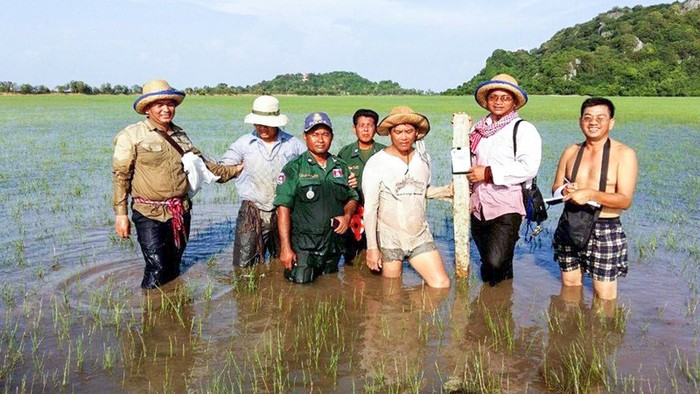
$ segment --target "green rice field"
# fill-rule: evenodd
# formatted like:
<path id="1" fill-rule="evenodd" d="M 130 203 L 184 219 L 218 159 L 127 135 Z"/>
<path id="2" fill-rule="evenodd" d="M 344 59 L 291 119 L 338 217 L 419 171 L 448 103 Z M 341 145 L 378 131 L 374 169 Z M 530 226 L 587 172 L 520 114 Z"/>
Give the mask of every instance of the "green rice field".
<path id="1" fill-rule="evenodd" d="M 557 264 L 552 259 L 551 239 L 562 206 L 551 206 L 544 231 L 531 242 L 519 241 L 514 262 L 515 278 L 493 287 L 480 283 L 478 253 L 472 245 L 471 277 L 455 279 L 452 206 L 446 201 L 428 201 L 429 223 L 454 285 L 448 290 L 427 289 L 408 265 L 401 280 L 386 280 L 368 271 L 363 261 L 341 266 L 339 273 L 321 277 L 312 285 L 295 285 L 284 280 L 279 261 L 245 270 L 231 270 L 231 251 L 239 201 L 233 183 L 208 186 L 194 198 L 192 235 L 183 260 L 182 277 L 158 290 L 147 292 L 139 288 L 144 263 L 135 236 L 123 241 L 114 234 L 111 173 L 112 138 L 124 127 L 141 119 L 131 108 L 135 96 L 0 96 L 0 383 L 1 392 L 147 392 L 162 393 L 356 392 L 671 393 L 700 392 L 700 159 L 700 98 L 612 98 L 617 107 L 616 126 L 610 135 L 637 150 L 640 172 L 633 206 L 622 217 L 630 248 L 630 273 L 619 281 L 619 298 L 615 303 L 594 300 L 589 279 L 581 290 L 562 288 Z M 407 105 L 430 118 L 432 129 L 425 142 L 433 160 L 433 184 L 450 182 L 451 116 L 462 111 L 476 118 L 486 115 L 471 97 L 408 96 L 366 97 L 280 97 L 282 111 L 291 118 L 285 130 L 299 136 L 306 113 L 323 110 L 331 116 L 335 131 L 332 153 L 353 140 L 351 116 L 358 107 L 373 108 L 383 117 L 396 105 Z M 186 130 L 197 148 L 216 161 L 232 141 L 252 129 L 242 123 L 255 97 L 190 97 L 178 108 L 175 122 Z M 543 158 L 538 180 L 542 190 L 549 190 L 559 156 L 566 146 L 584 140 L 576 122 L 583 97 L 533 96 L 519 114 L 536 125 L 543 139 Z"/>

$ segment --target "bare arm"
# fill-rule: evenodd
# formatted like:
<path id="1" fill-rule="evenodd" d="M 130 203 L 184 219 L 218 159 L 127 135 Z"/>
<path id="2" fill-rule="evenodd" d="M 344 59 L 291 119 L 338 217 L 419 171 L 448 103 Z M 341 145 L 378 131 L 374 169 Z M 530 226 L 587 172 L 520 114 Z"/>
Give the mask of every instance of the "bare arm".
<path id="1" fill-rule="evenodd" d="M 291 209 L 285 206 L 278 206 L 277 211 L 277 222 L 280 239 L 281 248 L 280 253 L 280 258 L 286 269 L 292 269 L 293 265 L 296 261 L 296 256 L 291 246 L 291 235 L 290 237 L 291 229 Z"/>

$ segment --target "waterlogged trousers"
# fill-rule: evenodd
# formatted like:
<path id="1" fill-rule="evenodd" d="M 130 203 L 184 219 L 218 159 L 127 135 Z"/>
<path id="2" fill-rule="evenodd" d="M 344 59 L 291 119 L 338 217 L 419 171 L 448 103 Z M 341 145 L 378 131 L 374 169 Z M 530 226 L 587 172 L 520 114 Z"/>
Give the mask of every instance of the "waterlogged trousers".
<path id="1" fill-rule="evenodd" d="M 183 254 L 189 237 L 191 216 L 189 212 L 183 213 L 183 222 L 185 229 L 185 239 L 181 239 L 179 248 L 175 245 L 171 219 L 165 222 L 149 219 L 137 211 L 133 211 L 132 218 L 135 225 L 138 239 L 145 261 L 145 268 L 141 287 L 145 289 L 152 289 L 163 285 L 180 276 L 180 266 Z"/>
<path id="2" fill-rule="evenodd" d="M 299 250 L 295 250 L 297 261 L 291 270 L 285 268 L 284 275 L 289 281 L 296 283 L 311 283 L 318 277 L 322 275 L 338 272 L 338 268 L 339 260 L 341 255 L 338 253 L 321 254 L 313 251 Z"/>
<path id="3" fill-rule="evenodd" d="M 243 200 L 238 213 L 236 224 L 236 231 L 233 252 L 233 267 L 247 267 L 264 262 L 266 251 L 273 258 L 278 257 L 280 244 L 277 226 L 277 218 L 276 211 L 267 212 L 259 210 L 251 201 Z"/>
<path id="4" fill-rule="evenodd" d="M 519 237 L 519 231 L 522 220 L 521 214 L 516 213 L 509 213 L 497 217 L 491 220 L 481 220 L 472 214 L 471 219 L 471 233 L 479 252 L 482 263 L 480 272 L 482 280 L 493 286 L 504 280 L 513 278 L 513 261 L 515 245 Z"/>

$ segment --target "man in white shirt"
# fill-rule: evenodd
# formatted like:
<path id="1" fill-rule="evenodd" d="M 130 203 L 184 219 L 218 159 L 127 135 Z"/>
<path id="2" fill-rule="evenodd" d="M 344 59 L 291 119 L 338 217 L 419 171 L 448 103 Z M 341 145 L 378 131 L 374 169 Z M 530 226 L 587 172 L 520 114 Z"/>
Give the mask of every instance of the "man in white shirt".
<path id="1" fill-rule="evenodd" d="M 492 79 L 482 83 L 476 89 L 475 98 L 479 105 L 488 110 L 489 114 L 475 124 L 470 134 L 470 148 L 472 155 L 472 167 L 466 176 L 472 185 L 471 204 L 471 231 L 482 261 L 481 270 L 482 280 L 494 286 L 501 281 L 514 277 L 512 265 L 515 245 L 519 237 L 519 229 L 525 213 L 521 183 L 530 182 L 537 174 L 541 159 L 541 140 L 536 128 L 529 122 L 521 121 L 518 126 L 517 141 L 517 153 L 514 155 L 513 136 L 514 129 L 520 118 L 517 111 L 527 103 L 527 94 L 509 74 L 499 74 Z"/>

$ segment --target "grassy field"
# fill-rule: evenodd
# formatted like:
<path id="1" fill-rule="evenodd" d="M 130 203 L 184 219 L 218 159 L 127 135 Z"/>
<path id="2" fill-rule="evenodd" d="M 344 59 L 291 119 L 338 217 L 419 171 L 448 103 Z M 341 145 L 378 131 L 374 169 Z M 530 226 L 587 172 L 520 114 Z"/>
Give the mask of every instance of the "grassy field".
<path id="1" fill-rule="evenodd" d="M 613 137 L 636 149 L 641 168 L 634 204 L 622 217 L 630 243 L 631 274 L 620 281 L 620 301 L 611 308 L 593 301 L 589 282 L 577 295 L 560 288 L 558 269 L 551 259 L 551 235 L 562 207 L 553 207 L 543 233 L 533 243 L 518 242 L 514 281 L 505 286 L 485 287 L 473 276 L 443 293 L 426 290 L 408 267 L 401 281 L 385 281 L 369 273 L 362 265 L 344 268 L 305 287 L 286 283 L 275 263 L 241 274 L 230 270 L 232 235 L 239 200 L 232 185 L 206 187 L 195 199 L 192 236 L 185 257 L 184 278 L 161 292 L 143 293 L 137 288 L 144 265 L 135 240 L 119 241 L 113 234 L 111 175 L 112 138 L 120 129 L 141 119 L 132 109 L 134 96 L 49 96 L 0 96 L 0 332 L 0 389 L 5 392 L 310 392 L 622 392 L 698 392 L 700 388 L 700 287 L 700 176 L 697 171 L 700 154 L 700 98 L 612 98 L 618 107 Z M 433 183 L 440 184 L 450 181 L 448 153 L 451 142 L 451 115 L 463 111 L 476 118 L 486 114 L 470 97 L 280 97 L 283 112 L 291 118 L 286 130 L 299 136 L 307 112 L 327 111 L 336 126 L 332 152 L 352 141 L 351 116 L 358 107 L 374 108 L 384 117 L 394 105 L 407 105 L 429 117 L 433 129 L 425 141 L 433 160 Z M 255 97 L 190 97 L 178 109 L 176 123 L 185 128 L 196 146 L 216 160 L 233 140 L 251 129 L 242 122 Z M 533 96 L 520 115 L 536 124 L 544 142 L 540 180 L 541 189 L 548 190 L 559 155 L 567 145 L 583 140 L 577 121 L 582 97 Z M 451 277 L 454 273 L 451 205 L 444 202 L 429 202 L 429 222 Z M 478 256 L 472 248 L 472 267 L 478 269 Z"/>

